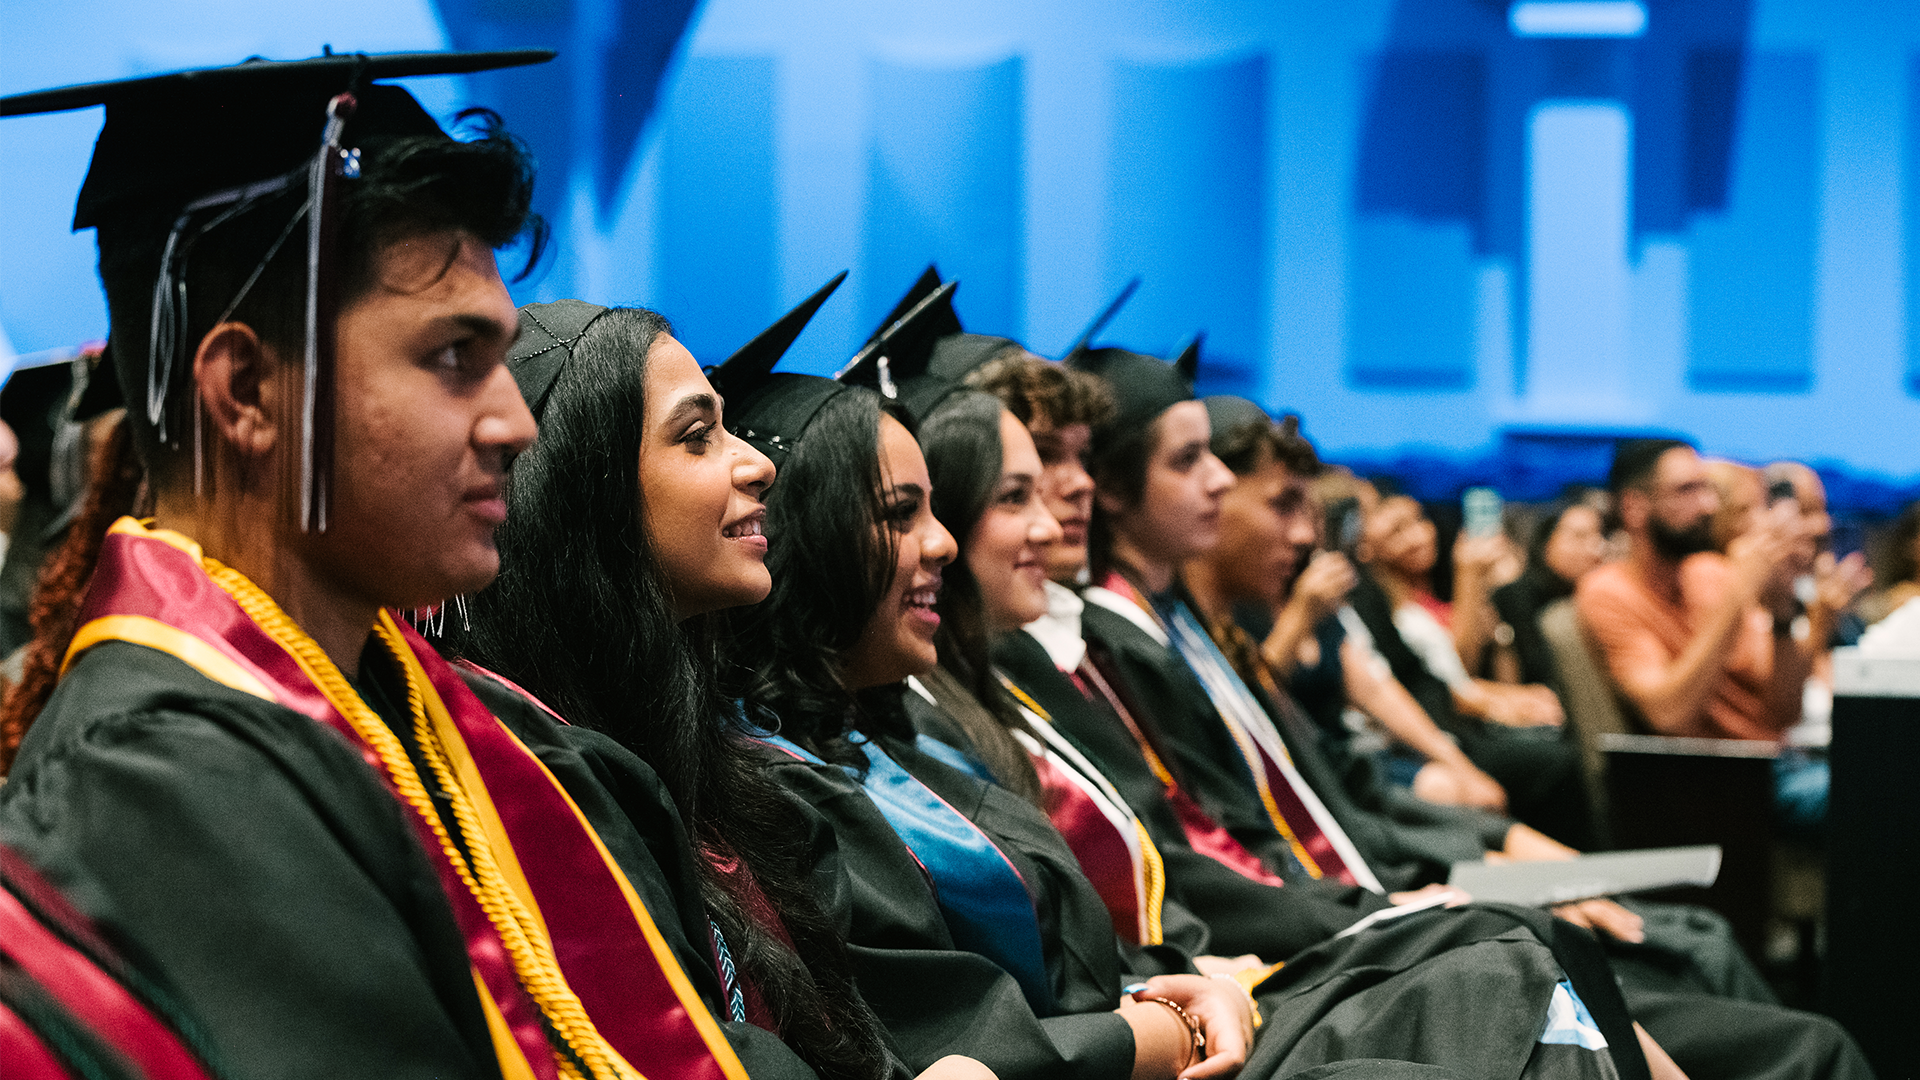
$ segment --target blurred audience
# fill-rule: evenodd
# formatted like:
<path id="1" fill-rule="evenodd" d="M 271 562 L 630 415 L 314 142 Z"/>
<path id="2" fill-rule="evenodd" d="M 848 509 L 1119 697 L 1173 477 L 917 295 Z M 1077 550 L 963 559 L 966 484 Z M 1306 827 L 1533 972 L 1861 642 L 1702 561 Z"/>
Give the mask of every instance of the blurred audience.
<path id="1" fill-rule="evenodd" d="M 1879 560 L 1880 577 L 1886 586 L 1860 602 L 1860 614 L 1867 625 L 1858 642 L 1862 649 L 1880 655 L 1920 655 L 1920 501 L 1908 506 L 1896 519 L 1882 541 Z"/>
<path id="2" fill-rule="evenodd" d="M 1557 697 L 1545 686 L 1514 686 L 1473 678 L 1462 662 L 1456 640 L 1444 620 L 1451 620 L 1451 607 L 1434 595 L 1428 583 L 1437 555 L 1437 530 L 1416 501 L 1402 495 L 1380 499 L 1361 524 L 1355 553 L 1363 569 L 1350 600 L 1357 626 L 1396 680 L 1476 766 L 1505 788 L 1511 816 L 1573 847 L 1591 846 L 1592 820 L 1577 750 L 1560 726 L 1564 715 Z M 1428 759 L 1405 748 L 1395 748 L 1385 757 L 1393 781 L 1409 787 Z M 1457 544 L 1463 562 L 1485 556 L 1476 548 Z"/>
<path id="3" fill-rule="evenodd" d="M 1691 445 L 1677 440 L 1636 440 L 1620 445 L 1609 481 L 1630 543 L 1627 559 L 1591 572 L 1575 593 L 1580 618 L 1598 649 L 1606 671 L 1631 715 L 1657 734 L 1777 741 L 1801 719 L 1805 685 L 1841 614 L 1869 580 L 1858 555 L 1837 563 L 1828 556 L 1815 566 L 1801 634 L 1794 631 L 1798 612 L 1794 584 L 1806 532 L 1797 500 L 1783 500 L 1759 514 L 1750 528 L 1730 538 L 1725 555 L 1713 551 L 1715 515 L 1722 508 L 1708 465 Z M 1826 762 L 1786 753 L 1779 759 L 1777 797 L 1788 824 L 1811 827 L 1825 818 Z"/>
<path id="4" fill-rule="evenodd" d="M 1702 462 L 1719 503 L 1711 519 L 1712 549 L 1725 554 L 1734 539 L 1752 530 L 1763 510 L 1769 503 L 1767 482 L 1759 469 L 1726 459 L 1705 458 Z"/>
<path id="5" fill-rule="evenodd" d="M 1497 634 L 1492 666 L 1495 678 L 1506 683 L 1545 685 L 1559 690 L 1559 678 L 1554 658 L 1538 619 L 1547 605 L 1571 596 L 1581 579 L 1604 563 L 1607 553 L 1602 511 L 1587 492 L 1567 496 L 1551 505 L 1535 525 L 1527 552 L 1526 567 L 1519 578 L 1495 590 L 1491 599 L 1503 627 Z"/>
<path id="6" fill-rule="evenodd" d="M 1451 602 L 1436 597 L 1430 583 L 1437 556 L 1437 529 L 1417 501 L 1402 494 L 1383 499 L 1366 518 L 1358 552 L 1370 578 L 1390 602 L 1392 630 L 1418 656 L 1427 671 L 1447 685 L 1462 713 L 1514 727 L 1559 725 L 1565 717 L 1557 699 L 1547 687 L 1505 685 L 1471 676 L 1466 657 L 1476 666 L 1498 622 L 1489 597 L 1494 565 L 1507 556 L 1505 535 L 1471 537 L 1463 534 L 1453 546 L 1454 594 Z"/>

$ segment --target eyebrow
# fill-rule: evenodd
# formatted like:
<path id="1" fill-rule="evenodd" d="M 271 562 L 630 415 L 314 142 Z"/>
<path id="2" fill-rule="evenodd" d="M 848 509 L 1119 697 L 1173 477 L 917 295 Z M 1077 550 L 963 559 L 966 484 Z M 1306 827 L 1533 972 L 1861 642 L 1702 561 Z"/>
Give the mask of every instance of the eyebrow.
<path id="1" fill-rule="evenodd" d="M 476 313 L 458 313 L 435 321 L 443 325 L 448 324 L 490 341 L 504 341 L 510 343 L 517 339 L 519 332 L 518 324 L 510 326 L 488 316 Z"/>
<path id="2" fill-rule="evenodd" d="M 910 482 L 890 486 L 886 492 L 887 497 L 896 499 L 905 496 L 921 497 L 925 495 L 925 491 L 919 484 Z"/>
<path id="3" fill-rule="evenodd" d="M 687 395 L 678 401 L 662 423 L 673 425 L 681 420 L 703 412 L 716 412 L 719 404 L 714 394 L 701 392 Z"/>

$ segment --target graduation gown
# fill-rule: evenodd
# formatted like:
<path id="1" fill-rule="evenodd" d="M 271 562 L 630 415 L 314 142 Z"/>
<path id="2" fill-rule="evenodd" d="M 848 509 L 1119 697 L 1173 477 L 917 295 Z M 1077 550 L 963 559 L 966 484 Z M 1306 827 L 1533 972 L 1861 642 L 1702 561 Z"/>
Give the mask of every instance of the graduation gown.
<path id="1" fill-rule="evenodd" d="M 1690 1076 L 1749 1076 L 1730 1069 L 1730 1061 L 1767 1065 L 1758 1075 L 1803 1077 L 1857 1077 L 1866 1064 L 1851 1040 L 1829 1018 L 1782 1008 L 1735 944 L 1724 920 L 1710 912 L 1684 906 L 1629 900 L 1625 904 L 1645 919 L 1646 942 L 1638 944 L 1602 939 L 1610 981 L 1618 979 L 1627 1006 Z M 1109 663 L 1132 692 L 1159 710 L 1152 713 L 1185 777 L 1193 777 L 1209 812 L 1256 829 L 1265 818 L 1244 779 L 1228 767 L 1240 761 L 1198 680 L 1177 656 L 1123 616 L 1088 603 L 1082 626 L 1090 649 Z M 1438 854 L 1457 845 L 1460 861 L 1482 857 L 1492 836 L 1476 837 L 1470 819 L 1450 826 L 1442 815 L 1424 835 L 1382 814 L 1367 814 L 1333 776 L 1305 717 L 1285 701 L 1275 701 L 1250 686 L 1275 723 L 1294 760 L 1363 853 L 1428 850 Z M 1440 879 L 1446 863 L 1434 858 L 1385 869 L 1381 876 L 1409 885 Z M 1730 1047 L 1767 1046 L 1765 1056 L 1745 1050 L 1729 1059 Z M 1029 670 L 1039 665 L 1031 650 L 1023 650 Z"/>
<path id="2" fill-rule="evenodd" d="M 1243 1077 L 1272 1077 L 1352 1059 L 1396 1058 L 1489 1075 L 1646 1076 L 1619 998 L 1590 940 L 1557 942 L 1585 964 L 1579 976 L 1616 1052 L 1540 1044 L 1554 985 L 1567 976 L 1547 939 L 1551 920 L 1536 912 L 1491 907 L 1468 914 L 1437 931 L 1411 918 L 1320 946 L 1294 959 L 1255 991 L 1264 1015 L 1310 1018 L 1263 1029 Z M 1014 856 L 1048 934 L 1062 937 L 1062 949 L 1087 961 L 1056 980 L 1060 1013 L 1039 1022 L 1061 1064 L 1075 1076 L 1120 1076 L 1131 1061 L 1131 1036 L 1111 1010 L 1116 994 L 1113 925 L 1092 886 L 1068 864 L 1073 854 L 1036 809 L 1002 789 L 917 751 L 901 737 L 884 737 L 885 750 Z M 852 934 L 857 953 L 870 953 L 862 939 L 952 947 L 924 874 L 846 768 L 788 756 L 772 766 L 775 778 L 822 812 L 853 877 L 872 881 L 855 886 Z M 995 1032 L 985 1043 L 961 1042 L 944 1050 L 979 1057 L 1003 1077 L 1024 1076 L 1046 1056 L 1025 1022 L 1028 1015 L 1003 994 L 966 1006 L 931 1031 L 942 1038 L 969 1037 L 983 1029 Z M 909 984 L 875 990 L 862 972 L 862 987 L 875 1005 L 915 997 L 922 981 L 943 982 L 930 970 Z M 1073 1059 L 1069 1033 L 1083 1027 L 1109 1031 L 1115 1044 Z M 1448 1009 L 1444 1018 L 1432 1011 L 1435 999 L 1474 1003 L 1473 1009 Z M 1431 1040 L 1421 1032 L 1443 1028 L 1480 1034 Z M 1392 1016 L 1390 1021 L 1352 1028 L 1347 1016 Z M 1008 1060 L 1021 1049 L 1029 1061 Z"/>
<path id="3" fill-rule="evenodd" d="M 1047 709 L 1056 729 L 1088 757 L 1123 796 L 1154 840 L 1166 867 L 1168 895 L 1199 916 L 1211 929 L 1216 951 L 1228 955 L 1252 953 L 1270 961 L 1281 960 L 1324 942 L 1365 914 L 1389 906 L 1385 898 L 1358 887 L 1308 879 L 1278 887 L 1252 879 L 1192 847 L 1161 782 L 1122 723 L 1107 710 L 1086 699 L 1029 634 L 1006 634 L 995 646 L 993 656 L 1012 681 Z"/>
<path id="4" fill-rule="evenodd" d="M 105 640 L 80 653 L 26 739 L 0 799 L 0 840 L 16 848 L 107 934 L 153 959 L 232 1074 L 251 1077 L 493 1077 L 503 1073 L 463 927 L 407 811 L 354 743 L 301 711 L 215 680 L 167 651 L 122 640 Z M 701 909 L 682 906 L 691 893 L 683 831 L 662 786 L 636 758 L 608 751 L 589 764 L 548 715 L 493 682 L 467 674 L 469 688 L 548 770 L 617 863 L 681 974 L 681 1013 L 652 1015 L 670 1024 L 710 1023 L 719 991 Z M 753 1077 L 806 1078 L 812 1072 L 770 1032 L 723 1023 L 725 1054 Z M 395 675 L 370 646 L 361 681 L 367 691 Z M 503 789 L 489 794 L 510 812 L 523 804 Z"/>
<path id="5" fill-rule="evenodd" d="M 817 763 L 769 746 L 762 752 L 770 777 L 808 810 L 800 816 L 809 847 L 823 859 L 814 872 L 823 905 L 842 927 L 860 989 L 889 1031 L 909 1068 L 918 1072 L 949 1053 L 980 1059 L 1003 1080 L 1037 1080 L 1044 1077 L 1124 1080 L 1131 1070 L 1134 1046 L 1129 1025 L 1115 1011 L 1123 978 L 1121 957 L 1098 898 L 1050 891 L 1064 880 L 1065 867 L 1023 860 L 1022 877 L 1029 887 L 1060 902 L 1035 905 L 1041 924 L 1051 923 L 1047 966 L 1055 1007 L 1043 1013 L 1035 1008 L 1012 975 L 984 956 L 957 948 L 926 871 L 853 776 L 840 765 Z"/>

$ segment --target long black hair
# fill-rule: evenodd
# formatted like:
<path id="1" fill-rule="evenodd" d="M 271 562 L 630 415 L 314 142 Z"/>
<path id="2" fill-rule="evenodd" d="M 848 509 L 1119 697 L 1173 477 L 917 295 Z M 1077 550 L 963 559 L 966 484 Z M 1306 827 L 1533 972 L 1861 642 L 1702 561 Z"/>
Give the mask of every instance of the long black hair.
<path id="1" fill-rule="evenodd" d="M 595 321 L 577 342 L 545 405 L 538 442 L 515 461 L 508 485 L 509 520 L 497 535 L 503 567 L 497 581 L 470 601 L 471 627 L 460 646 L 465 654 L 521 684 L 576 724 L 604 731 L 648 761 L 667 785 L 705 858 L 697 858 L 702 900 L 734 948 L 735 960 L 769 1006 L 782 1038 L 822 1076 L 836 1080 L 875 1080 L 892 1067 L 876 1017 L 854 989 L 844 945 L 808 890 L 809 875 L 785 798 L 751 763 L 741 735 L 731 727 L 732 704 L 718 689 L 715 617 L 675 620 L 670 586 L 647 534 L 638 460 L 644 431 L 647 354 L 670 324 L 651 310 L 614 309 Z M 738 859 L 775 909 L 793 942 L 792 951 L 749 915 L 736 878 L 715 865 Z"/>
<path id="2" fill-rule="evenodd" d="M 991 636 L 980 586 L 965 562 L 973 530 L 992 504 L 1004 463 L 1000 418 L 1007 411 L 998 398 L 980 391 L 963 391 L 948 396 L 926 417 L 919 434 L 933 489 L 932 510 L 956 540 L 956 557 L 945 571 L 937 608 L 942 620 L 935 639 L 941 666 L 973 697 L 973 703 L 940 702 L 973 743 L 977 753 L 998 782 L 1038 806 L 1041 784 L 1025 751 L 1008 732 L 1024 725 L 1016 706 L 993 672 L 990 659 Z"/>
<path id="3" fill-rule="evenodd" d="M 760 723 L 779 722 L 780 733 L 827 759 L 858 766 L 864 760 L 844 739 L 850 730 L 906 732 L 897 686 L 857 691 L 845 684 L 845 661 L 893 583 L 896 551 L 883 504 L 879 438 L 882 415 L 889 415 L 913 430 L 906 412 L 865 388 L 852 388 L 828 400 L 784 461 L 776 461 L 780 473 L 766 497 L 772 593 L 766 601 L 735 616 L 733 681 Z"/>
<path id="4" fill-rule="evenodd" d="M 1147 475 L 1161 437 L 1160 421 L 1164 411 L 1139 427 L 1111 433 L 1098 448 L 1089 462 L 1089 471 L 1095 484 L 1096 492 L 1089 528 L 1088 540 L 1090 580 L 1097 585 L 1113 570 L 1128 571 L 1114 560 L 1115 537 L 1112 516 L 1102 505 L 1101 495 L 1113 496 L 1129 507 L 1138 506 L 1144 496 Z"/>

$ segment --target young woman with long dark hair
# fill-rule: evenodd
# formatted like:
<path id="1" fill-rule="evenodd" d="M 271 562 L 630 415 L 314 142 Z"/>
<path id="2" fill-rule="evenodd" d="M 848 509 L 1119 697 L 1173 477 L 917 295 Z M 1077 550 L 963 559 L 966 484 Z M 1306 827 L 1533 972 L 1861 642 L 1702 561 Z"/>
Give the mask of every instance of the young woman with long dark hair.
<path id="1" fill-rule="evenodd" d="M 827 819 L 851 881 L 851 943 L 861 985 L 909 1056 L 943 1044 L 979 1058 L 1005 1077 L 1200 1077 L 1232 1075 L 1240 1066 L 1247 1038 L 1245 994 L 1193 974 L 1155 974 L 1141 995 L 1112 1011 L 1125 980 L 1109 914 L 1041 813 L 1010 794 L 919 752 L 902 704 L 905 680 L 935 668 L 938 595 L 954 542 L 934 517 L 925 464 L 902 411 L 869 390 L 796 376 L 781 376 L 736 415 L 735 428 L 781 456 L 782 477 L 767 500 L 774 591 L 766 602 L 740 616 L 735 651 L 748 720 L 768 733 L 771 773 Z M 1145 957 L 1159 970 L 1188 971 L 1183 957 Z M 947 1003 L 943 1015 L 927 1016 L 928 995 Z"/>
<path id="2" fill-rule="evenodd" d="M 1046 551 L 1061 536 L 1038 492 L 1042 464 L 1025 427 L 992 396 L 966 391 L 949 396 L 931 412 L 920 432 L 933 483 L 935 512 L 960 543 L 943 590 L 940 627 L 941 679 L 931 688 L 938 707 L 910 709 L 925 730 L 959 742 L 1001 775 L 1037 774 L 1040 800 L 1100 890 L 1123 937 L 1136 909 L 1130 890 L 1114 887 L 1128 877 L 1104 817 L 1112 813 L 1101 796 L 1121 797 L 1096 763 L 1100 742 L 1084 754 L 1036 700 L 1000 672 L 984 667 L 991 637 L 1013 634 L 1047 612 Z M 1367 940 L 1334 941 L 1302 956 L 1288 956 L 1277 977 L 1259 983 L 1262 1009 L 1280 1020 L 1262 1038 L 1252 1066 L 1296 1073 L 1340 1056 L 1396 1057 L 1461 1067 L 1490 1064 L 1489 1050 L 1507 1034 L 1532 1031 L 1561 974 L 1548 949 L 1536 942 L 1512 945 L 1530 950 L 1542 966 L 1531 979 L 1514 970 L 1489 985 L 1475 942 L 1514 929 L 1514 920 L 1504 913 L 1474 910 L 1417 919 L 1367 935 Z M 1377 1042 L 1351 1033 L 1335 1047 L 1314 1035 L 1314 1019 L 1326 1012 L 1328 975 L 1351 965 L 1397 970 L 1399 979 L 1426 983 L 1429 992 L 1416 997 L 1393 985 L 1371 994 L 1357 987 L 1341 1007 L 1397 1019 L 1395 1036 Z M 1226 922 L 1285 921 L 1310 890 L 1267 886 L 1242 880 L 1227 890 L 1241 911 Z M 1232 873 L 1195 873 L 1208 865 L 1176 848 L 1156 877 L 1165 883 L 1168 910 L 1193 894 L 1185 885 L 1218 891 Z M 1486 1033 L 1488 1043 L 1471 1047 L 1406 1037 L 1405 1032 L 1445 1027 L 1467 1023 Z M 1147 828 L 1128 813 L 1128 822 L 1144 839 Z M 1475 1006 L 1463 1012 L 1457 1002 L 1471 997 Z M 1024 771 L 1004 763 L 1021 755 Z M 1564 1062 L 1576 1071 L 1592 1062 Z"/>
<path id="3" fill-rule="evenodd" d="M 711 943 L 725 1014 L 777 1033 L 820 1077 L 877 1080 L 902 1072 L 876 1019 L 856 989 L 838 931 L 813 897 L 815 853 L 794 823 L 795 806 L 759 774 L 730 718 L 734 707 L 717 689 L 714 612 L 760 600 L 769 590 L 762 495 L 775 476 L 768 458 L 722 427 L 720 397 L 664 318 L 653 312 L 564 301 L 522 309 L 523 334 L 511 365 L 541 423 L 541 438 L 516 460 L 507 494 L 510 518 L 500 534 L 502 576 L 467 604 L 466 624 L 453 628 L 463 654 L 508 678 L 567 718 L 574 743 L 636 818 L 647 818 L 651 856 L 680 886 L 688 939 Z M 977 1065 L 955 1059 L 938 1065 L 945 1076 L 981 1075 Z M 651 782 L 665 786 L 667 806 L 643 789 Z"/>

